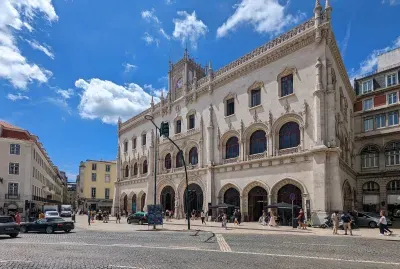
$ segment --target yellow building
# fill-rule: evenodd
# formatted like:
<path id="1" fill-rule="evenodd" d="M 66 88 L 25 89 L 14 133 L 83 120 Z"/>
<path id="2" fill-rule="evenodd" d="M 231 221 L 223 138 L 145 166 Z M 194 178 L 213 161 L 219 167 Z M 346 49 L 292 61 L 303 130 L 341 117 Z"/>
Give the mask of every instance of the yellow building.
<path id="1" fill-rule="evenodd" d="M 90 208 L 92 210 L 99 210 L 111 212 L 112 200 L 114 193 L 114 183 L 116 179 L 116 161 L 90 160 L 86 160 L 86 162 L 81 161 L 79 169 L 79 177 L 77 181 L 77 196 L 79 209 L 85 212 Z"/>

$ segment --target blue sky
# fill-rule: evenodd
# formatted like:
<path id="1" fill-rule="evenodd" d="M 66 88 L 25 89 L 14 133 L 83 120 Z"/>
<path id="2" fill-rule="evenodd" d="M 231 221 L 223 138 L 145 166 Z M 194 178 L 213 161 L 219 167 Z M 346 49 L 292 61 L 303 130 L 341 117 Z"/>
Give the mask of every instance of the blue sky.
<path id="1" fill-rule="evenodd" d="M 312 16 L 315 0 L 201 0 L 117 0 L 111 1 L 95 0 L 0 0 L 0 115 L 1 119 L 28 130 L 38 136 L 55 164 L 74 181 L 80 160 L 93 159 L 115 159 L 117 146 L 117 131 L 116 122 L 119 115 L 125 120 L 149 106 L 151 95 L 159 96 L 167 85 L 168 60 L 177 61 L 182 56 L 186 43 L 191 55 L 203 65 L 211 60 L 215 70 L 223 66 Z M 400 13 L 400 0 L 329 0 L 333 10 L 333 27 L 350 77 L 360 76 L 375 69 L 377 55 L 400 45 L 400 35 L 397 18 Z"/>

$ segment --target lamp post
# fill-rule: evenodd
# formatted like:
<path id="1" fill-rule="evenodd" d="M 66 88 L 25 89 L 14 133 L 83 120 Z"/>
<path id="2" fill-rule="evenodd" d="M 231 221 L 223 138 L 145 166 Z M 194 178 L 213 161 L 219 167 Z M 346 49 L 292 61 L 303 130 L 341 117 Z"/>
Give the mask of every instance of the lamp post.
<path id="1" fill-rule="evenodd" d="M 180 148 L 174 141 L 169 138 L 169 128 L 168 123 L 163 123 L 162 121 L 161 129 L 156 125 L 154 121 L 154 117 L 151 115 L 146 115 L 143 117 L 147 120 L 151 121 L 155 128 L 160 131 L 160 136 L 162 135 L 168 139 L 178 150 L 181 156 L 183 163 L 185 172 L 186 186 L 186 212 L 187 216 L 188 230 L 190 230 L 190 211 L 189 198 L 188 177 L 186 164 L 183 152 Z M 156 172 L 154 177 L 155 178 L 154 195 L 154 204 L 156 204 Z M 155 157 L 155 172 L 156 168 L 157 160 Z"/>

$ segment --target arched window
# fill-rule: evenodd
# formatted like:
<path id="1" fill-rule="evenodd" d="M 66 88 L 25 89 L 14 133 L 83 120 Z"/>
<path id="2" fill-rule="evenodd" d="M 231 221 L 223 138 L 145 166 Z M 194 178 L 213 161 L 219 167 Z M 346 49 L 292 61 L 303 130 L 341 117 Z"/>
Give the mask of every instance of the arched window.
<path id="1" fill-rule="evenodd" d="M 379 192 L 380 188 L 378 183 L 371 181 L 370 182 L 366 182 L 363 186 L 362 189 L 363 187 L 363 192 Z"/>
<path id="2" fill-rule="evenodd" d="M 386 166 L 399 165 L 400 165 L 400 142 L 398 141 L 394 142 L 392 142 L 386 145 L 385 150 L 386 162 Z"/>
<path id="3" fill-rule="evenodd" d="M 149 173 L 148 172 L 148 165 L 147 160 L 145 160 L 143 161 L 142 170 L 143 174 Z"/>
<path id="4" fill-rule="evenodd" d="M 279 149 L 284 149 L 296 147 L 300 144 L 300 131 L 299 126 L 297 123 L 293 122 L 288 122 L 282 126 L 279 132 Z"/>
<path id="5" fill-rule="evenodd" d="M 361 167 L 364 168 L 369 168 L 378 167 L 379 154 L 379 150 L 376 147 L 372 146 L 367 146 L 369 147 L 364 148 L 361 153 Z"/>
<path id="6" fill-rule="evenodd" d="M 190 164 L 195 165 L 198 163 L 198 152 L 196 147 L 193 147 L 189 152 L 189 160 Z"/>
<path id="7" fill-rule="evenodd" d="M 176 156 L 176 168 L 184 167 L 183 166 L 182 153 L 180 150 Z"/>
<path id="8" fill-rule="evenodd" d="M 138 173 L 138 167 L 137 163 L 135 163 L 133 169 L 133 174 L 135 177 Z"/>
<path id="9" fill-rule="evenodd" d="M 262 130 L 258 130 L 253 133 L 250 138 L 250 155 L 255 154 L 262 153 L 266 151 L 267 142 L 266 139 L 266 133 Z"/>
<path id="10" fill-rule="evenodd" d="M 127 178 L 129 177 L 129 166 L 127 165 L 126 164 L 124 176 Z"/>
<path id="11" fill-rule="evenodd" d="M 236 137 L 230 137 L 226 143 L 226 159 L 235 158 L 239 156 L 239 145 L 238 138 Z"/>
<path id="12" fill-rule="evenodd" d="M 171 155 L 169 152 L 165 157 L 165 169 L 171 169 Z"/>
<path id="13" fill-rule="evenodd" d="M 390 191 L 400 191 L 400 180 L 392 180 L 394 181 L 390 181 L 387 186 L 387 190 Z"/>

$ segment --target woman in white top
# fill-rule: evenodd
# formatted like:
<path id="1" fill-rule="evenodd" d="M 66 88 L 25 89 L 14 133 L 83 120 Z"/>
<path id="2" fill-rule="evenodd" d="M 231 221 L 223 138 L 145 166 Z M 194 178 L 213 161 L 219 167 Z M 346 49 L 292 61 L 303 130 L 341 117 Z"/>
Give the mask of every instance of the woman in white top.
<path id="1" fill-rule="evenodd" d="M 381 216 L 379 221 L 380 235 L 383 236 L 385 231 L 389 232 L 389 235 L 393 234 L 392 233 L 392 231 L 388 228 L 387 223 L 386 216 L 385 218 L 385 213 L 382 209 L 382 211 L 380 211 L 380 216 Z"/>
<path id="2" fill-rule="evenodd" d="M 270 226 L 277 226 L 277 224 L 275 218 L 274 212 L 271 210 L 270 213 L 270 219 L 268 225 L 268 226 L 272 227 Z"/>

